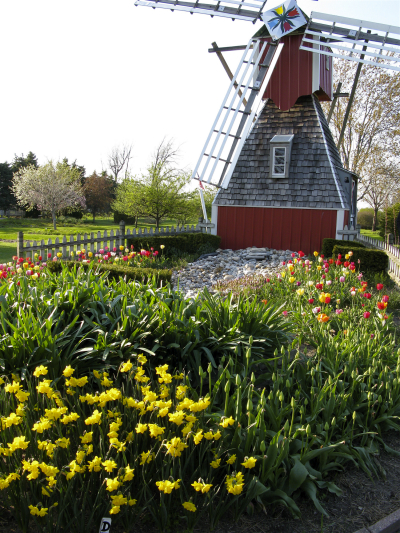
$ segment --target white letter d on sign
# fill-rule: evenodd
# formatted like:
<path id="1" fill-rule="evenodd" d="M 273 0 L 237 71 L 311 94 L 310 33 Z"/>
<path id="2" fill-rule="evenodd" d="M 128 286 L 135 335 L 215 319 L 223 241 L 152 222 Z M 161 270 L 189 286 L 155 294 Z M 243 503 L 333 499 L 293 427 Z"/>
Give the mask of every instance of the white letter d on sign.
<path id="1" fill-rule="evenodd" d="M 102 520 L 100 526 L 99 533 L 110 533 L 111 531 L 111 518 L 102 518 Z"/>

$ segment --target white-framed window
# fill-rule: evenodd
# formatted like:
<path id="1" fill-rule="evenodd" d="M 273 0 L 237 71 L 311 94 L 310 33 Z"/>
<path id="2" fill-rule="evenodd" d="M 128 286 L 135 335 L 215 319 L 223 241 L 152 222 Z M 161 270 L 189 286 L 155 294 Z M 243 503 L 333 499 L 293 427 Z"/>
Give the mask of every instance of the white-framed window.
<path id="1" fill-rule="evenodd" d="M 274 177 L 285 177 L 286 155 L 286 147 L 273 147 L 273 152 L 272 175 Z"/>

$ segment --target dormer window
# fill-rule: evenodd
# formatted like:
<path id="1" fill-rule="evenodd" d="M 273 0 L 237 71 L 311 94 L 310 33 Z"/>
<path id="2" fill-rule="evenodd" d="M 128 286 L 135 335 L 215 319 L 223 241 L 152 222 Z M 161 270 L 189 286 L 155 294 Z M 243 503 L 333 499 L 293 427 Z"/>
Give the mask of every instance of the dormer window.
<path id="1" fill-rule="evenodd" d="M 276 135 L 271 139 L 270 168 L 270 176 L 273 178 L 287 178 L 289 174 L 291 151 L 294 135 Z"/>
<path id="2" fill-rule="evenodd" d="M 273 162 L 272 167 L 273 165 L 272 177 L 284 177 L 285 172 L 286 156 L 286 147 L 273 147 Z"/>

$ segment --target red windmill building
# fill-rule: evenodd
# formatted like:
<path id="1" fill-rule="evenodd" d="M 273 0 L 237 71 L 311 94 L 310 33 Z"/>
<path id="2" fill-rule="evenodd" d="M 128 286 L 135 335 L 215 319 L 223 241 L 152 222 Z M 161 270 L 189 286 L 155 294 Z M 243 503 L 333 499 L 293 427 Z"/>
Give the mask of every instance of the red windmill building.
<path id="1" fill-rule="evenodd" d="M 320 249 L 323 237 L 340 238 L 344 227 L 354 225 L 357 211 L 357 176 L 344 169 L 320 101 L 332 101 L 330 116 L 338 95 L 333 95 L 333 56 L 359 63 L 347 111 L 353 100 L 360 70 L 364 64 L 400 71 L 400 28 L 313 12 L 309 20 L 293 0 L 286 0 L 275 8 L 264 11 L 265 1 L 212 0 L 206 4 L 184 0 L 137 0 L 134 4 L 252 21 L 262 20 L 265 24 L 246 45 L 220 49 L 213 43 L 213 51 L 217 52 L 232 81 L 209 133 L 192 177 L 219 188 L 212 207 L 213 231 L 222 237 L 222 247 L 236 249 L 252 246 L 303 251 L 307 253 Z M 235 74 L 231 74 L 221 52 L 227 50 L 244 50 Z M 341 138 L 347 121 L 345 117 Z"/>

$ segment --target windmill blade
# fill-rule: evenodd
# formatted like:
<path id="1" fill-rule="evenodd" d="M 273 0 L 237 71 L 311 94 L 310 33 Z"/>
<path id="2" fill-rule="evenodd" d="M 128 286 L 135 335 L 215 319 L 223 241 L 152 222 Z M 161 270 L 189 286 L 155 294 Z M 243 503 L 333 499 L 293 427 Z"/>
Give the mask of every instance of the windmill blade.
<path id="1" fill-rule="evenodd" d="M 283 47 L 283 43 L 275 42 L 261 42 L 256 39 L 251 39 L 246 47 L 212 127 L 192 175 L 192 178 L 223 188 L 227 187 L 235 165 L 251 127 L 257 117 L 256 112 Z M 244 111 L 240 109 L 246 97 L 247 101 Z M 261 64 L 261 59 L 266 56 Z"/>
<path id="2" fill-rule="evenodd" d="M 387 25 L 344 17 L 330 15 L 316 12 L 312 12 L 300 48 L 302 50 L 328 56 L 335 57 L 359 63 L 396 71 L 400 71 L 400 27 Z M 320 44 L 316 44 L 315 37 L 320 40 Z M 309 47 L 304 43 L 311 43 L 313 47 Z M 365 41 L 368 41 L 368 46 L 365 50 Z"/>
<path id="3" fill-rule="evenodd" d="M 196 13 L 227 18 L 250 21 L 254 23 L 258 20 L 261 20 L 261 13 L 267 0 L 252 0 L 248 1 L 240 0 L 213 0 L 209 3 L 191 2 L 179 0 L 136 0 L 134 6 L 141 6 L 181 11 L 185 11 L 191 14 Z"/>

